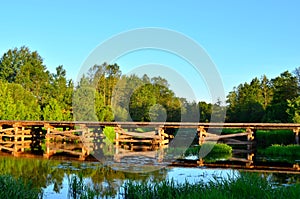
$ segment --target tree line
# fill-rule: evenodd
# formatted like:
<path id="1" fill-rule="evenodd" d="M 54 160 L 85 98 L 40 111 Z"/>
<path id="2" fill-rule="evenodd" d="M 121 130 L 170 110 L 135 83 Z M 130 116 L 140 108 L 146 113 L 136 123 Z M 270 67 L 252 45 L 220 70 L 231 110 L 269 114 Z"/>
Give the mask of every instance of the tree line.
<path id="1" fill-rule="evenodd" d="M 296 123 L 300 122 L 300 98 L 299 94 L 300 90 L 300 67 L 294 70 L 293 72 L 285 71 L 278 76 L 272 79 L 268 79 L 265 74 L 260 78 L 255 78 L 249 83 L 241 84 L 228 94 L 227 99 L 228 106 L 227 109 L 227 116 L 226 121 L 231 122 L 283 122 L 281 123 L 292 122 Z"/>
<path id="2" fill-rule="evenodd" d="M 177 122 L 181 121 L 192 122 L 209 122 L 213 111 L 227 109 L 226 122 L 300 122 L 300 100 L 299 94 L 300 82 L 300 68 L 291 73 L 287 71 L 270 81 L 266 76 L 255 78 L 249 83 L 241 84 L 228 94 L 226 106 L 222 106 L 220 102 L 213 104 L 202 101 L 198 102 L 191 102 L 184 98 L 177 97 L 170 87 L 167 80 L 159 76 L 150 78 L 146 75 L 140 77 L 136 75 L 123 75 L 118 64 L 104 64 L 91 66 L 87 73 L 80 77 L 80 81 L 75 84 L 71 79 L 67 79 L 65 70 L 61 64 L 54 73 L 50 73 L 44 63 L 42 58 L 37 51 L 31 51 L 27 46 L 11 49 L 4 53 L 0 60 L 0 120 L 25 120 L 68 121 L 72 120 L 83 121 L 160 121 Z"/>

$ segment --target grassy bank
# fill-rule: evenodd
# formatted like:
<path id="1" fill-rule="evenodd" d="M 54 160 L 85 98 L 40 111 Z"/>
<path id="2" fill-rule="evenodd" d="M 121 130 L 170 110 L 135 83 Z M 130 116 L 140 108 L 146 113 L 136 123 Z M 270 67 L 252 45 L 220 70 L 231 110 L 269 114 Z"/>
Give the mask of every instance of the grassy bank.
<path id="1" fill-rule="evenodd" d="M 255 173 L 243 173 L 237 178 L 232 177 L 228 179 L 215 179 L 207 183 L 200 182 L 191 184 L 193 183 L 186 182 L 182 184 L 179 184 L 173 181 L 153 182 L 142 182 L 138 183 L 131 181 L 124 185 L 124 198 L 147 199 L 158 198 L 162 198 L 166 199 L 171 198 L 198 198 L 216 198 L 220 199 L 235 198 L 283 198 L 281 199 L 290 198 L 299 198 L 300 192 L 300 184 L 284 187 L 283 186 L 277 187 L 272 186 L 266 179 Z"/>

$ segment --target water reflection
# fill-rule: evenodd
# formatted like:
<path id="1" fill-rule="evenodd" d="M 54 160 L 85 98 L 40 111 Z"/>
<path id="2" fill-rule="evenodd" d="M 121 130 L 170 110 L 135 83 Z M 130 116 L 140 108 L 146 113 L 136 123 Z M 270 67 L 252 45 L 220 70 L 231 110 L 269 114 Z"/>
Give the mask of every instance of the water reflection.
<path id="1" fill-rule="evenodd" d="M 165 179 L 173 179 L 180 183 L 187 181 L 191 183 L 200 181 L 205 182 L 216 180 L 220 178 L 225 179 L 230 177 L 239 175 L 239 171 L 232 169 L 214 169 L 206 167 L 196 167 L 192 168 L 182 167 L 165 167 L 165 168 L 146 173 L 135 173 L 116 170 L 112 167 L 108 167 L 98 162 L 86 162 L 74 161 L 52 160 L 33 158 L 19 158 L 8 156 L 0 156 L 0 175 L 9 174 L 17 178 L 22 177 L 26 183 L 27 182 L 31 181 L 35 187 L 44 192 L 44 198 L 66 198 L 68 194 L 71 179 L 74 175 L 83 177 L 85 183 L 96 187 L 103 196 L 119 196 L 122 192 L 122 186 L 127 180 L 142 181 L 161 181 Z M 283 184 L 300 183 L 300 175 L 273 173 L 261 173 L 264 175 L 275 184 Z"/>

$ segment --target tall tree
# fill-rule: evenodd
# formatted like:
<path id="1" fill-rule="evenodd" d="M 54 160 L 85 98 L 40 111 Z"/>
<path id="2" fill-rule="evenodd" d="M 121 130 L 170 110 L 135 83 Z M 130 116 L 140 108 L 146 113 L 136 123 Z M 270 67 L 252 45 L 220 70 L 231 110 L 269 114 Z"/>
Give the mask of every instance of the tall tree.
<path id="1" fill-rule="evenodd" d="M 14 83 L 2 82 L 0 79 L 0 120 L 39 120 L 40 118 L 40 106 L 39 106 L 37 98 L 28 91 L 27 91 L 19 85 Z"/>
<path id="2" fill-rule="evenodd" d="M 5 53 L 0 60 L 0 79 L 4 81 L 17 83 L 21 85 L 28 91 L 38 98 L 39 102 L 43 104 L 46 97 L 44 91 L 47 91 L 47 86 L 49 82 L 49 73 L 46 69 L 45 65 L 43 64 L 43 60 L 37 51 L 31 52 L 28 47 L 23 46 L 20 49 L 16 48 Z"/>
<path id="3" fill-rule="evenodd" d="M 288 106 L 288 100 L 292 100 L 296 98 L 298 96 L 299 92 L 298 82 L 297 78 L 287 71 L 284 72 L 280 74 L 280 76 L 275 78 L 271 80 L 273 88 L 273 97 L 271 103 L 267 108 L 267 112 L 266 114 L 265 121 L 270 122 L 291 122 L 290 118 L 287 112 Z"/>
<path id="4" fill-rule="evenodd" d="M 72 103 L 73 89 L 73 84 L 72 80 L 67 80 L 66 76 L 66 72 L 63 66 L 58 66 L 55 73 L 51 74 L 50 81 L 51 84 L 49 86 L 47 96 L 49 97 L 45 100 L 46 102 L 44 107 L 43 116 L 43 120 L 48 120 L 46 118 L 53 120 L 63 120 L 65 121 L 72 120 Z M 53 116 L 49 117 L 49 113 L 53 114 L 51 115 Z"/>

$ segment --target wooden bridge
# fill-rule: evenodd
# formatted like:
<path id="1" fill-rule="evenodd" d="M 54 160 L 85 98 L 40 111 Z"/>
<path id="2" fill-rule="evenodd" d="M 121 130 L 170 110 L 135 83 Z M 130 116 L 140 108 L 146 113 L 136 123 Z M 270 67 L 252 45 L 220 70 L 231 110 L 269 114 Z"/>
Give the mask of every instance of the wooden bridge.
<path id="1" fill-rule="evenodd" d="M 37 121 L 14 121 L 0 120 L 0 150 L 10 152 L 15 156 L 19 155 L 27 150 L 40 150 L 45 139 L 45 144 L 44 157 L 48 158 L 58 152 L 63 152 L 68 154 L 77 155 L 80 159 L 84 159 L 94 150 L 101 147 L 101 143 L 104 139 L 103 130 L 106 127 L 113 127 L 116 133 L 115 146 L 118 148 L 133 151 L 139 150 L 144 151 L 149 151 L 164 147 L 168 147 L 169 142 L 174 138 L 174 132 L 177 129 L 194 129 L 195 135 L 191 135 L 198 139 L 199 144 L 209 141 L 216 141 L 226 143 L 232 145 L 246 145 L 250 149 L 256 138 L 256 130 L 263 130 L 286 129 L 294 131 L 295 137 L 295 143 L 299 145 L 299 136 L 300 124 L 278 123 L 195 123 L 157 122 L 77 122 Z M 225 129 L 245 129 L 245 131 L 232 134 L 221 135 L 220 130 Z M 66 143 L 74 143 L 78 145 L 72 147 L 66 146 Z M 137 132 L 138 129 L 145 129 L 150 130 L 147 132 Z M 244 140 L 239 138 L 244 136 Z"/>

